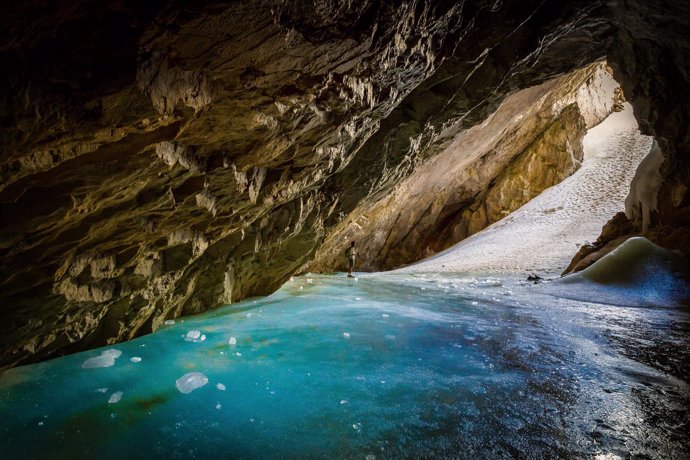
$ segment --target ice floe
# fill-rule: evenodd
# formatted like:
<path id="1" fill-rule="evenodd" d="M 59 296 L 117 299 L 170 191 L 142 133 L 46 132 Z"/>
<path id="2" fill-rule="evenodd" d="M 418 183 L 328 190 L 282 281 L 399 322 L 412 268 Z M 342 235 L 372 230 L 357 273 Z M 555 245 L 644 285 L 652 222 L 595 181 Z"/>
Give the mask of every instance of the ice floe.
<path id="1" fill-rule="evenodd" d="M 208 380 L 207 376 L 202 373 L 198 372 L 191 372 L 184 375 L 176 380 L 176 386 L 179 391 L 184 394 L 187 394 L 207 384 Z"/>
<path id="2" fill-rule="evenodd" d="M 109 404 L 113 404 L 118 402 L 121 400 L 123 393 L 122 391 L 117 391 L 111 395 L 108 401 Z"/>
<path id="3" fill-rule="evenodd" d="M 206 340 L 206 335 L 201 333 L 201 331 L 197 330 L 190 330 L 184 337 L 185 341 L 192 342 L 200 342 Z"/>
<path id="4" fill-rule="evenodd" d="M 115 360 L 121 356 L 122 352 L 118 350 L 114 349 L 109 349 L 101 352 L 99 356 L 92 357 L 88 359 L 82 364 L 82 368 L 87 369 L 92 368 L 96 368 L 109 367 L 115 365 Z"/>

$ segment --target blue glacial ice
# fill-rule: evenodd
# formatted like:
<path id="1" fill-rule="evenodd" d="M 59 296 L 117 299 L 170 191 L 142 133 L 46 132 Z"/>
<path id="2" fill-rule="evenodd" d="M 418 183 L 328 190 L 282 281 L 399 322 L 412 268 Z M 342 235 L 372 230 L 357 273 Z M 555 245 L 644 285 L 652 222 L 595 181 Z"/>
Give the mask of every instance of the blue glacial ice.
<path id="1" fill-rule="evenodd" d="M 657 458 L 688 458 L 690 425 L 689 344 L 690 319 L 687 310 L 602 305 L 548 295 L 517 277 L 502 275 L 492 277 L 419 274 L 360 276 L 357 282 L 342 275 L 298 277 L 269 297 L 245 301 L 165 326 L 156 333 L 117 345 L 117 352 L 93 350 L 13 369 L 0 376 L 0 451 L 3 459 L 48 458 L 421 458 L 611 458 L 633 456 Z M 109 367 L 81 367 L 88 360 L 102 355 L 113 359 Z M 186 341 L 188 331 L 203 331 L 206 341 Z"/>

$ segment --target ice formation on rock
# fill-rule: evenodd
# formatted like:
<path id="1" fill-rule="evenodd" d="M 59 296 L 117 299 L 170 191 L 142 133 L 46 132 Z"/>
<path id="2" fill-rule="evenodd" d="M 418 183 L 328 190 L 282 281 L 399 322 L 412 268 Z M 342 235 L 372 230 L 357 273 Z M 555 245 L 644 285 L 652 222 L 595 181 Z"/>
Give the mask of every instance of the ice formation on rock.
<path id="1" fill-rule="evenodd" d="M 690 298 L 690 284 L 683 279 L 682 274 L 688 270 L 681 256 L 675 252 L 664 249 L 641 237 L 635 237 L 629 239 L 611 252 L 581 272 L 572 274 L 540 288 L 546 292 L 567 298 L 615 305 L 636 306 L 673 306 Z"/>

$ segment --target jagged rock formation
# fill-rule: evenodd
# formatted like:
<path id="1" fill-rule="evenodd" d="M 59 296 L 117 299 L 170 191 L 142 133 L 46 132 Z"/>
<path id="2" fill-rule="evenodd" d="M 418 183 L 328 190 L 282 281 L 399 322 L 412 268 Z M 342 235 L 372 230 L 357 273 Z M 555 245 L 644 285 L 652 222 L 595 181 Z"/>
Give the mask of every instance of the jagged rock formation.
<path id="1" fill-rule="evenodd" d="M 308 271 L 330 271 L 341 269 L 345 260 L 342 255 L 344 242 L 359 241 L 360 268 L 366 270 L 392 269 L 420 260 L 448 247 L 501 219 L 533 198 L 547 188 L 558 183 L 575 171 L 582 160 L 582 139 L 588 129 L 600 122 L 613 110 L 619 108 L 620 90 L 605 64 L 594 64 L 585 68 L 509 96 L 486 121 L 467 130 L 462 130 L 462 123 L 446 130 L 457 129 L 457 134 L 447 148 L 416 170 L 389 194 L 377 201 L 366 201 L 330 232 L 328 237 L 309 266 Z"/>
<path id="2" fill-rule="evenodd" d="M 227 302 L 270 292 L 310 259 L 328 231 L 365 200 L 377 200 L 421 163 L 442 150 L 458 132 L 449 126 L 468 128 L 484 121 L 507 95 L 596 61 L 607 53 L 648 130 L 658 132 L 663 153 L 673 159 L 661 175 L 677 177 L 671 188 L 680 201 L 658 201 L 662 221 L 688 205 L 679 168 L 686 167 L 688 107 L 674 90 L 687 84 L 687 51 L 685 5 L 667 5 L 663 14 L 635 1 L 620 6 L 594 2 L 523 1 L 519 2 L 419 0 L 350 2 L 267 0 L 225 3 L 158 0 L 143 2 L 76 3 L 65 0 L 47 3 L 30 1 L 6 5 L 0 19 L 1 113 L 0 190 L 0 300 L 4 329 L 0 346 L 1 367 L 130 338 L 156 329 L 165 318 L 197 312 Z"/>

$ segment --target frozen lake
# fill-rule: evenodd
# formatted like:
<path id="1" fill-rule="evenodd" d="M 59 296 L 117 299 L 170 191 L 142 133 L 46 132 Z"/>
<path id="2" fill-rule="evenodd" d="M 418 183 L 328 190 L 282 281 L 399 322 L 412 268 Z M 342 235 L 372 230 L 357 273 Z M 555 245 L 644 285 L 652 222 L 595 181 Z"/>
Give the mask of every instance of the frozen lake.
<path id="1" fill-rule="evenodd" d="M 377 458 L 405 457 L 504 458 L 624 458 L 637 455 L 655 458 L 687 458 L 690 454 L 690 313 L 682 309 L 617 307 L 557 298 L 540 293 L 532 285 L 505 274 L 499 278 L 428 275 L 382 274 L 351 280 L 341 276 L 297 277 L 272 296 L 228 306 L 201 316 L 182 318 L 153 334 L 132 341 L 11 370 L 0 377 L 0 450 L 3 458 Z"/>

